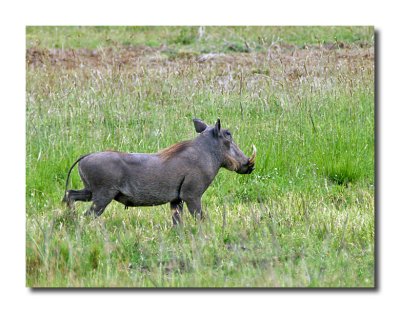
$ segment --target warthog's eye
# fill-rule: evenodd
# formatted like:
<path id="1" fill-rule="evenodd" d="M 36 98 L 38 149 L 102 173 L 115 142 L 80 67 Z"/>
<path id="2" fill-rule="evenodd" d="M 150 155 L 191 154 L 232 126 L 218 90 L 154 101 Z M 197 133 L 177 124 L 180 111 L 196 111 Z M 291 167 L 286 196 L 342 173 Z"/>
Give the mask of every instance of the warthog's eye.
<path id="1" fill-rule="evenodd" d="M 225 137 L 228 139 L 231 139 L 232 137 L 230 131 L 226 131 L 225 133 Z"/>

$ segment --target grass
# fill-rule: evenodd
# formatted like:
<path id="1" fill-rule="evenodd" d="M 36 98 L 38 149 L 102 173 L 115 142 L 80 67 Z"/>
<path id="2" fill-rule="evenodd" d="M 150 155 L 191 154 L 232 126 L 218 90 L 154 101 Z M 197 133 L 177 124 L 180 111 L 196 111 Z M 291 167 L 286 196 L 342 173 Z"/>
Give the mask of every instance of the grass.
<path id="1" fill-rule="evenodd" d="M 159 27 L 118 28 L 114 27 L 27 27 L 26 105 L 26 284 L 31 287 L 371 287 L 375 286 L 374 257 L 374 70 L 373 29 L 366 27 L 350 28 L 206 27 L 206 38 L 197 39 L 197 28 Z M 112 203 L 100 218 L 93 220 L 81 216 L 89 203 L 78 203 L 75 216 L 61 205 L 67 171 L 80 154 L 109 149 L 140 152 L 153 152 L 179 141 L 195 137 L 192 117 L 198 117 L 211 124 L 219 117 L 224 128 L 229 128 L 239 146 L 249 156 L 253 142 L 258 150 L 256 169 L 251 175 L 239 175 L 222 169 L 203 197 L 203 206 L 208 218 L 204 223 L 194 223 L 186 209 L 184 227 L 173 229 L 168 205 L 149 208 L 132 208 L 125 210 L 121 204 Z M 223 52 L 204 62 L 197 61 L 200 54 L 211 52 Z M 82 185 L 76 170 L 72 174 L 72 186 L 77 189 Z M 247 42 L 252 51 L 234 50 Z M 117 43 L 111 50 L 107 36 Z M 266 38 L 263 44 L 256 45 L 257 37 Z M 97 49 L 95 54 L 80 49 Z M 336 41 L 344 44 L 326 45 Z"/>
<path id="2" fill-rule="evenodd" d="M 275 43 L 286 43 L 301 46 L 336 43 L 341 44 L 373 44 L 374 27 L 341 26 L 323 27 L 310 26 L 306 27 L 280 26 L 258 27 L 241 26 L 229 27 L 205 26 L 203 35 L 199 35 L 199 27 L 143 26 L 127 26 L 123 27 L 109 26 L 58 26 L 38 27 L 32 26 L 26 28 L 26 43 L 28 48 L 35 47 L 53 48 L 62 49 L 79 48 L 94 49 L 108 47 L 141 45 L 151 47 L 157 47 L 165 45 L 173 51 L 177 50 L 203 52 L 246 52 L 250 50 L 261 50 Z"/>

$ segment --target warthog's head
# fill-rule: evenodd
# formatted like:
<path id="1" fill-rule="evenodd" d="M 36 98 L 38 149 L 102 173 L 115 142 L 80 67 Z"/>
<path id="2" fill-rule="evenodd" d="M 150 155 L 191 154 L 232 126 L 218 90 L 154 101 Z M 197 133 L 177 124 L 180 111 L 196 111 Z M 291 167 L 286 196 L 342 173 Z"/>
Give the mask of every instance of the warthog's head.
<path id="1" fill-rule="evenodd" d="M 222 127 L 219 118 L 214 126 L 209 126 L 199 119 L 194 119 L 194 125 L 197 133 L 199 133 L 205 137 L 204 143 L 206 144 L 208 149 L 212 149 L 212 152 L 221 163 L 221 166 L 229 170 L 234 171 L 240 174 L 250 174 L 254 169 L 256 153 L 256 149 L 253 144 L 253 152 L 250 158 L 245 155 L 239 148 L 233 140 L 232 136 L 229 130 L 220 128 Z"/>

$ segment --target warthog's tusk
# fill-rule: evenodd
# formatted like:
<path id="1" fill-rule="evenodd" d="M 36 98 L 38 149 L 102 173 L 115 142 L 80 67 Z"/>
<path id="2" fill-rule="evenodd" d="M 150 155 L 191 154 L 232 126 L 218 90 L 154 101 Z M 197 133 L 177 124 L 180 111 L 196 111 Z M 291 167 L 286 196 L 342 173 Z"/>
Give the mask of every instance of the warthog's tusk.
<path id="1" fill-rule="evenodd" d="M 252 144 L 253 150 L 253 152 L 249 160 L 249 163 L 252 165 L 254 165 L 256 156 L 257 150 L 254 144 Z"/>

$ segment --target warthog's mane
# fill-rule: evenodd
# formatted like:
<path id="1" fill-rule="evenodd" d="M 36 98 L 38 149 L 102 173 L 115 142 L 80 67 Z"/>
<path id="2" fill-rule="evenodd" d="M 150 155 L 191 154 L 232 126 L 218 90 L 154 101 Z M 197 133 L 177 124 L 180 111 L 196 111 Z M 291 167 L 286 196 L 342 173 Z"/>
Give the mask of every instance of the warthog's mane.
<path id="1" fill-rule="evenodd" d="M 160 157 L 161 158 L 165 160 L 170 159 L 170 158 L 175 156 L 181 152 L 185 150 L 190 146 L 192 142 L 191 140 L 187 140 L 187 141 L 178 142 L 178 143 L 171 145 L 171 146 L 161 150 L 157 153 Z"/>

